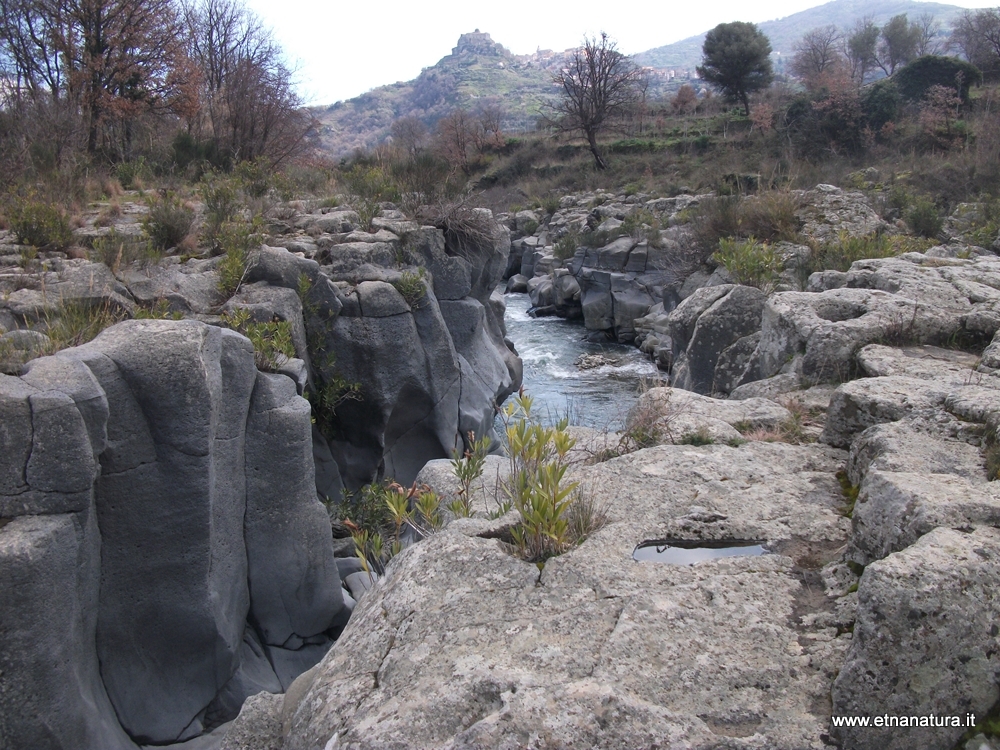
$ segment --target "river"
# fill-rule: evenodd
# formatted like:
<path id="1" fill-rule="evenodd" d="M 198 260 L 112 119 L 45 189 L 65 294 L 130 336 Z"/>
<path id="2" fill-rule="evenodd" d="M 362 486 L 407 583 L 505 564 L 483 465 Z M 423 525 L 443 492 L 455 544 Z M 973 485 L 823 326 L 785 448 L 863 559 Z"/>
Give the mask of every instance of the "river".
<path id="1" fill-rule="evenodd" d="M 551 423 L 568 415 L 570 424 L 599 428 L 619 429 L 636 399 L 642 381 L 658 380 L 659 373 L 655 365 L 635 347 L 609 342 L 594 343 L 586 340 L 587 332 L 580 321 L 569 321 L 556 317 L 533 318 L 527 313 L 531 303 L 527 294 L 506 294 L 505 322 L 509 338 L 515 345 L 524 365 L 524 388 L 534 399 L 533 413 L 544 422 Z M 583 370 L 575 364 L 580 356 L 590 354 L 603 355 L 616 363 Z"/>

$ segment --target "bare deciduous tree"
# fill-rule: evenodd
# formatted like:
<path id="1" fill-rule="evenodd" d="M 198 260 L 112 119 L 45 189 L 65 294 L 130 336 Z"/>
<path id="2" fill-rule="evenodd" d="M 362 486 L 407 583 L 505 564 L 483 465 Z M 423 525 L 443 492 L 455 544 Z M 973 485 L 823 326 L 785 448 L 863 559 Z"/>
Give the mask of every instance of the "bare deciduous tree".
<path id="1" fill-rule="evenodd" d="M 599 38 L 586 38 L 583 46 L 575 51 L 562 71 L 554 77 L 554 82 L 562 88 L 562 98 L 554 107 L 557 127 L 563 132 L 579 132 L 585 137 L 598 168 L 603 170 L 608 166 L 598 147 L 597 137 L 614 119 L 626 114 L 635 102 L 641 72 L 629 57 L 618 51 L 616 44 L 603 31 Z"/>
<path id="2" fill-rule="evenodd" d="M 467 175 L 471 173 L 470 160 L 470 148 L 473 143 L 475 124 L 472 117 L 465 110 L 457 109 L 439 121 L 437 129 L 437 145 L 441 154 L 453 169 L 459 169 Z"/>
<path id="3" fill-rule="evenodd" d="M 503 145 L 504 138 L 502 129 L 503 121 L 505 114 L 503 108 L 497 103 L 490 102 L 480 106 L 476 111 L 473 132 L 473 138 L 477 151 L 481 154 L 492 148 L 498 148 Z"/>
<path id="4" fill-rule="evenodd" d="M 793 73 L 804 81 L 808 87 L 813 88 L 844 65 L 841 50 L 843 39 L 836 26 L 830 25 L 825 27 L 817 28 L 807 32 L 795 46 L 791 67 Z"/>
<path id="5" fill-rule="evenodd" d="M 0 0 L 3 19 L 0 34 L 0 54 L 15 96 L 37 101 L 43 97 L 66 101 L 78 110 L 85 123 L 87 150 L 92 154 L 107 146 L 127 157 L 131 147 L 132 125 L 139 116 L 155 108 L 167 106 L 172 88 L 179 83 L 173 67 L 181 48 L 178 17 L 173 0 Z"/>
<path id="6" fill-rule="evenodd" d="M 958 51 L 970 62 L 980 68 L 986 76 L 994 78 L 1000 75 L 1000 9 L 984 9 L 975 11 L 967 10 L 957 19 L 949 40 L 949 46 Z"/>
<path id="7" fill-rule="evenodd" d="M 408 116 L 397 119 L 393 122 L 390 130 L 394 143 L 410 156 L 415 156 L 424 144 L 427 134 L 427 128 L 419 118 L 412 116 Z"/>
<path id="8" fill-rule="evenodd" d="M 912 24 L 917 30 L 915 56 L 936 55 L 942 51 L 942 45 L 938 40 L 940 29 L 940 24 L 931 13 L 924 13 L 919 16 L 916 22 Z"/>
<path id="9" fill-rule="evenodd" d="M 195 61 L 202 74 L 201 117 L 190 125 L 192 129 L 207 135 L 219 150 L 232 159 L 250 160 L 264 155 L 274 163 L 288 157 L 301 147 L 310 124 L 293 89 L 290 71 L 282 60 L 281 51 L 271 33 L 240 0 L 201 0 L 184 8 L 190 58 Z"/>

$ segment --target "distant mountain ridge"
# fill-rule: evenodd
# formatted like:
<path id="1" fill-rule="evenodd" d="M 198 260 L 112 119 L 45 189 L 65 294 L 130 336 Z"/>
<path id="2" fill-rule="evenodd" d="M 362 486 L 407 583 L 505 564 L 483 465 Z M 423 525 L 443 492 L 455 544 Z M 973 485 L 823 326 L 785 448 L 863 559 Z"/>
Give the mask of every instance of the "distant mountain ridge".
<path id="1" fill-rule="evenodd" d="M 389 134 L 392 122 L 402 117 L 417 117 L 431 130 L 438 120 L 457 107 L 472 109 L 479 103 L 499 104 L 507 114 L 503 127 L 509 131 L 530 129 L 546 103 L 558 95 L 552 78 L 564 60 L 564 53 L 542 50 L 530 55 L 515 55 L 491 38 L 489 33 L 476 31 L 461 35 L 455 48 L 435 65 L 424 69 L 416 79 L 380 87 L 352 99 L 324 107 L 312 107 L 311 111 L 321 124 L 318 140 L 324 149 L 337 156 L 345 155 L 356 149 L 369 149 L 385 141 Z"/>
<path id="2" fill-rule="evenodd" d="M 417 117 L 432 131 L 438 120 L 456 108 L 474 109 L 479 103 L 496 103 L 505 111 L 504 129 L 508 132 L 530 130 L 546 105 L 560 95 L 553 79 L 571 50 L 559 52 L 544 49 L 530 55 L 514 55 L 485 32 L 478 30 L 461 35 L 454 49 L 434 65 L 424 69 L 416 79 L 380 87 L 352 99 L 309 110 L 319 122 L 318 146 L 335 156 L 345 156 L 357 149 L 368 150 L 386 141 L 393 121 L 403 117 Z M 831 24 L 841 28 L 851 26 L 861 17 L 871 16 L 880 24 L 903 12 L 915 19 L 928 12 L 939 22 L 945 35 L 953 19 L 964 10 L 958 6 L 910 0 L 835 0 L 783 18 L 757 24 L 769 38 L 779 61 L 791 57 L 795 43 L 809 30 Z M 663 93 L 663 86 L 675 86 L 699 65 L 705 33 L 634 55 L 637 64 L 661 71 L 651 76 L 650 97 Z M 665 71 L 675 71 L 675 79 Z"/>
<path id="3" fill-rule="evenodd" d="M 795 44 L 805 33 L 815 28 L 831 25 L 841 28 L 853 25 L 856 20 L 870 15 L 880 25 L 894 16 L 905 12 L 914 21 L 918 16 L 928 13 L 941 23 L 943 31 L 947 33 L 951 21 L 965 9 L 956 6 L 932 2 L 915 2 L 911 0 L 833 0 L 833 1 L 786 17 L 757 24 L 758 28 L 770 39 L 773 51 L 784 57 L 792 55 Z M 705 33 L 634 55 L 636 62 L 643 66 L 681 71 L 692 70 L 700 64 Z"/>

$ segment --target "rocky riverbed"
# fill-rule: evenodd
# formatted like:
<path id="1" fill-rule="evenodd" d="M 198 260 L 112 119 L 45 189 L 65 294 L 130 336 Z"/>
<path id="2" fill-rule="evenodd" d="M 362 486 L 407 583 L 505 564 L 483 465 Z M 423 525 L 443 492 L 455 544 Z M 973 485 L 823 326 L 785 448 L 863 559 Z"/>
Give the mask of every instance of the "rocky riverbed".
<path id="1" fill-rule="evenodd" d="M 228 302 L 214 299 L 213 260 L 111 272 L 99 265 L 53 257 L 34 282 L 12 267 L 0 280 L 11 285 L 0 320 L 18 346 L 33 345 L 52 289 L 135 307 L 164 297 L 189 320 L 121 322 L 85 346 L 36 360 L 0 382 L 5 470 L 0 524 L 1 740 L 13 747 L 123 747 L 174 742 L 220 727 L 195 741 L 229 749 L 677 747 L 700 748 L 990 748 L 995 741 L 965 726 L 837 727 L 839 716 L 988 716 L 1000 698 L 1000 599 L 994 594 L 1000 556 L 997 438 L 1000 413 L 1000 262 L 990 250 L 964 243 L 956 221 L 947 245 L 802 276 L 803 246 L 785 248 L 783 278 L 773 291 L 741 286 L 710 265 L 677 270 L 670 259 L 691 256 L 685 214 L 701 197 L 567 196 L 552 216 L 509 216 L 472 259 L 449 245 L 448 233 L 384 215 L 377 233 L 358 233 L 348 211 L 302 212 L 258 254 L 245 290 Z M 559 313 L 645 352 L 672 383 L 642 393 L 617 433 L 577 426 L 569 478 L 607 513 L 607 523 L 568 552 L 538 565 L 514 557 L 505 542 L 515 515 L 492 518 L 507 462 L 491 455 L 471 498 L 475 513 L 401 552 L 374 585 L 340 588 L 359 568 L 337 554 L 318 494 L 392 469 L 454 498 L 458 488 L 445 457 L 467 427 L 485 435 L 492 407 L 521 380 L 513 342 L 506 344 L 496 281 L 519 270 L 537 313 Z M 378 388 L 344 417 L 354 429 L 316 435 L 302 394 L 321 365 L 307 342 L 319 329 L 348 376 Z M 247 340 L 212 324 L 225 302 L 295 323 L 301 356 L 278 374 L 258 372 Z M 820 186 L 801 195 L 802 234 L 813 239 L 900 229 L 886 224 L 861 194 Z M 559 261 L 553 247 L 568 227 L 619 223 L 639 208 L 661 218 L 657 243 L 622 236 Z M 760 542 L 768 553 L 680 564 L 634 559 L 637 545 L 667 539 L 707 543 Z M 397 283 L 417 265 L 425 267 L 423 306 L 407 301 Z M 575 356 L 570 363 L 589 374 L 621 363 Z M 304 274 L 322 296 L 304 302 L 294 290 Z M 626 358 L 621 350 L 580 354 Z"/>
<path id="2" fill-rule="evenodd" d="M 456 251 L 454 235 L 387 215 L 374 233 L 359 231 L 357 214 L 350 210 L 333 212 L 303 208 L 271 226 L 271 243 L 253 250 L 236 294 L 221 293 L 219 258 L 179 258 L 111 267 L 88 259 L 81 247 L 33 256 L 16 245 L 0 243 L 0 361 L 0 444 L 0 748 L 127 749 L 182 742 L 233 720 L 248 695 L 284 692 L 298 675 L 318 662 L 347 622 L 354 600 L 341 585 L 358 569 L 335 556 L 353 554 L 353 542 L 335 544 L 325 501 L 386 475 L 410 483 L 426 461 L 463 449 L 467 434 L 490 434 L 495 404 L 520 384 L 520 361 L 503 337 L 503 298 L 494 292 L 509 252 L 509 235 L 486 211 L 471 218 L 482 231 Z M 235 312 L 262 324 L 284 324 L 295 350 L 259 371 L 259 355 L 246 337 L 226 327 Z M 64 329 L 80 320 L 110 326 L 86 344 L 53 352 Z M 357 397 L 322 412 L 322 384 L 340 380 L 357 388 Z M 117 228 L 125 236 L 137 235 L 134 204 Z M 80 243 L 109 230 L 87 226 L 77 232 Z"/>

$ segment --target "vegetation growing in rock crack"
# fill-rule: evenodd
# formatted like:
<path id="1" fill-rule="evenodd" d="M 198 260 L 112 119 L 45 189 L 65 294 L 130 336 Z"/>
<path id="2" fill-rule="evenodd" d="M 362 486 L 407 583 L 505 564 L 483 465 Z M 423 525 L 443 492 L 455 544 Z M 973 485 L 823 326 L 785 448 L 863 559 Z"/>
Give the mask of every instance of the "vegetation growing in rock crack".
<path id="1" fill-rule="evenodd" d="M 253 346 L 256 366 L 259 370 L 267 372 L 277 372 L 296 354 L 292 337 L 291 322 L 278 320 L 266 321 L 254 321 L 250 312 L 244 308 L 238 308 L 222 314 L 221 319 L 225 326 L 242 334 L 248 338 Z"/>
<path id="2" fill-rule="evenodd" d="M 382 575 L 389 561 L 402 551 L 407 542 L 422 538 L 442 528 L 444 522 L 440 497 L 427 486 L 414 484 L 408 489 L 390 479 L 367 484 L 351 497 L 346 491 L 343 500 L 332 507 L 331 514 L 350 523 L 356 554 L 365 570 L 372 574 Z"/>
<path id="3" fill-rule="evenodd" d="M 229 299 L 237 292 L 244 281 L 250 268 L 253 250 L 259 247 L 263 238 L 263 224 L 259 216 L 250 221 L 239 220 L 223 224 L 218 235 L 218 242 L 223 255 L 218 261 L 219 289 L 225 299 Z"/>
<path id="4" fill-rule="evenodd" d="M 307 349 L 313 365 L 313 375 L 305 395 L 310 402 L 313 422 L 324 436 L 330 434 L 337 428 L 336 411 L 339 406 L 349 400 L 363 400 L 361 383 L 347 381 L 337 370 L 335 356 L 328 348 L 325 336 L 326 320 L 312 295 L 313 283 L 306 274 L 300 274 L 297 283 L 297 291 L 303 310 L 303 317 L 306 329 Z"/>
<path id="5" fill-rule="evenodd" d="M 761 243 L 752 238 L 745 240 L 725 239 L 719 240 L 719 247 L 712 259 L 721 264 L 729 273 L 735 283 L 758 288 L 766 294 L 770 294 L 777 283 L 782 267 L 782 257 L 772 245 Z"/>
<path id="6" fill-rule="evenodd" d="M 836 477 L 839 483 L 844 500 L 844 503 L 840 510 L 843 515 L 848 518 L 852 518 L 854 510 L 860 491 L 860 486 L 852 484 L 846 470 L 837 471 Z"/>
<path id="7" fill-rule="evenodd" d="M 517 554 L 527 560 L 540 563 L 553 556 L 561 554 L 580 542 L 595 530 L 594 526 L 606 520 L 605 516 L 581 500 L 577 482 L 567 482 L 568 454 L 577 441 L 569 435 L 565 419 L 551 427 L 546 427 L 534 419 L 531 412 L 533 399 L 522 391 L 501 410 L 507 443 L 510 472 L 504 488 L 520 521 L 510 529 L 512 547 Z M 575 514 L 579 514 L 577 523 L 570 523 Z"/>
<path id="8" fill-rule="evenodd" d="M 409 271 L 402 271 L 398 278 L 389 283 L 397 290 L 411 308 L 416 309 L 422 306 L 422 301 L 426 297 L 427 289 L 425 268 L 421 267 L 415 272 Z"/>
<path id="9" fill-rule="evenodd" d="M 486 458 L 489 450 L 490 440 L 488 436 L 477 439 L 471 430 L 468 435 L 468 446 L 461 455 L 456 451 L 451 460 L 452 470 L 460 486 L 457 497 L 449 503 L 448 508 L 456 517 L 469 517 L 473 516 L 472 496 L 474 483 L 482 477 Z"/>

